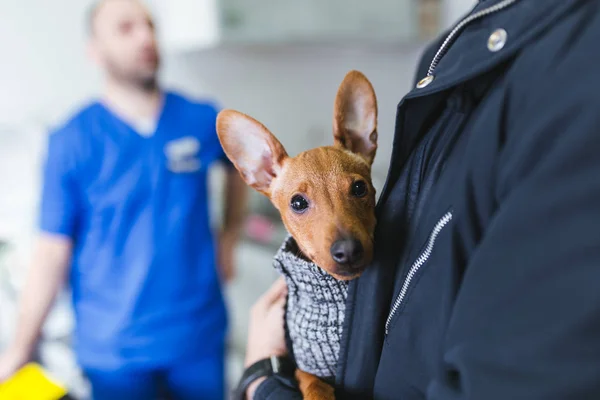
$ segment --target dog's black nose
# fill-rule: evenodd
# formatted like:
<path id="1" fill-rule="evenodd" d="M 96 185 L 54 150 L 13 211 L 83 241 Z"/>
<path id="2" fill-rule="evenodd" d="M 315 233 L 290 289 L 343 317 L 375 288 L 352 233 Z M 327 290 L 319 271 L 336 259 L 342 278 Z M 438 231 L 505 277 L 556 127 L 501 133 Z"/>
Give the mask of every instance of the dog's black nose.
<path id="1" fill-rule="evenodd" d="M 351 265 L 355 263 L 361 259 L 364 253 L 363 247 L 360 241 L 355 239 L 349 238 L 347 239 L 340 239 L 333 243 L 330 250 L 333 260 L 337 263 L 341 265 Z"/>

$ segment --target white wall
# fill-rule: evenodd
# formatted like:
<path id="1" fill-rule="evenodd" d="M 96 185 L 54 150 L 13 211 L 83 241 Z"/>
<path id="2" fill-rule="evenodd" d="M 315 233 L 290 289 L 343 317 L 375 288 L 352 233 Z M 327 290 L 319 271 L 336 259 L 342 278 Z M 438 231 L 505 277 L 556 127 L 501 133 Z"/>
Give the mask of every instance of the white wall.
<path id="1" fill-rule="evenodd" d="M 20 123 L 27 120 L 55 121 L 69 109 L 96 90 L 100 81 L 98 74 L 85 57 L 84 13 L 90 0 L 1 0 L 0 5 L 0 52 L 2 59 L 0 66 L 0 125 Z"/>
<path id="2" fill-rule="evenodd" d="M 0 52 L 2 59 L 0 66 L 0 125 L 35 120 L 55 122 L 65 115 L 81 101 L 97 91 L 101 83 L 100 74 L 85 57 L 85 31 L 84 14 L 91 0 L 1 0 L 0 5 Z M 233 75 L 227 71 L 243 71 L 248 77 L 257 78 L 251 87 L 265 85 L 271 81 L 299 86 L 306 89 L 312 87 L 316 89 L 315 96 L 323 96 L 323 101 L 328 101 L 335 84 L 346 69 L 359 67 L 367 70 L 374 81 L 398 85 L 398 97 L 407 80 L 416 56 L 414 51 L 398 49 L 393 52 L 378 51 L 361 54 L 342 54 L 335 52 L 307 51 L 295 56 L 291 50 L 283 54 L 208 54 L 196 57 L 197 75 L 202 75 L 205 70 L 210 73 L 210 79 L 204 74 L 205 80 L 213 80 L 216 72 L 234 77 L 235 83 L 243 80 L 239 74 Z M 443 16 L 445 26 L 449 26 L 474 4 L 477 0 L 445 0 Z M 296 73 L 302 72 L 303 62 L 310 71 L 320 75 L 311 82 L 287 72 L 287 68 Z M 234 93 L 228 88 L 209 84 L 211 91 Z M 246 68 L 233 66 L 231 60 L 247 60 Z M 294 62 L 286 62 L 281 58 L 286 55 L 292 55 Z M 190 64 L 186 76 L 193 76 L 196 72 Z M 266 65 L 269 72 L 253 70 Z M 397 72 L 391 81 L 383 77 L 387 74 L 391 75 Z M 186 85 L 193 91 L 197 91 L 198 87 Z M 243 86 L 238 86 L 238 92 L 244 93 Z M 286 99 L 282 98 L 273 101 L 277 103 Z"/>
<path id="3" fill-rule="evenodd" d="M 35 219 L 34 210 L 39 189 L 39 172 L 47 124 L 56 122 L 73 108 L 80 101 L 94 92 L 99 82 L 98 74 L 84 58 L 84 23 L 82 19 L 88 0 L 1 0 L 0 5 L 0 53 L 2 57 L 0 64 L 0 237 L 8 237 L 27 247 Z"/>
<path id="4" fill-rule="evenodd" d="M 444 0 L 443 5 L 443 25 L 446 27 L 450 27 L 454 25 L 461 18 L 479 1 L 477 0 Z"/>

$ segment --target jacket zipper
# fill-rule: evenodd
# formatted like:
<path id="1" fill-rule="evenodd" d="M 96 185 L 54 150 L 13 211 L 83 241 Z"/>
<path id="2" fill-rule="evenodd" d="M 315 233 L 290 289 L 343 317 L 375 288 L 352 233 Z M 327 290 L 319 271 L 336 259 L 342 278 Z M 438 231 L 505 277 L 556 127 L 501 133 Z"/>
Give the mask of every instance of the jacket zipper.
<path id="1" fill-rule="evenodd" d="M 452 220 L 453 216 L 452 210 L 442 216 L 442 217 L 436 224 L 430 235 L 426 246 L 424 250 L 411 266 L 403 284 L 400 292 L 395 301 L 386 321 L 385 328 L 385 334 L 388 334 L 391 321 L 396 312 L 402 304 L 412 281 L 415 275 L 423 265 L 427 262 L 431 255 L 438 236 L 445 226 Z"/>
<path id="2" fill-rule="evenodd" d="M 452 219 L 453 214 L 450 210 L 438 221 L 429 237 L 427 245 L 424 250 L 411 266 L 400 291 L 394 303 L 386 321 L 385 328 L 385 336 L 389 333 L 390 324 L 395 314 L 403 302 L 412 281 L 414 277 L 419 270 L 427 261 L 431 255 L 438 236 L 443 229 Z M 510 6 L 520 0 L 503 0 L 496 4 L 479 11 L 466 17 L 457 24 L 446 37 L 439 48 L 431 62 L 427 73 L 427 77 L 433 77 L 433 74 L 439 63 L 445 55 L 459 34 L 466 26 L 472 22 L 494 13 L 498 12 Z"/>
<path id="3" fill-rule="evenodd" d="M 504 0 L 494 5 L 479 11 L 465 18 L 457 24 L 447 36 L 435 55 L 428 69 L 427 77 L 433 76 L 434 71 L 441 60 L 447 52 L 459 33 L 460 33 L 465 26 L 474 21 L 507 8 L 517 2 L 519 0 Z"/>

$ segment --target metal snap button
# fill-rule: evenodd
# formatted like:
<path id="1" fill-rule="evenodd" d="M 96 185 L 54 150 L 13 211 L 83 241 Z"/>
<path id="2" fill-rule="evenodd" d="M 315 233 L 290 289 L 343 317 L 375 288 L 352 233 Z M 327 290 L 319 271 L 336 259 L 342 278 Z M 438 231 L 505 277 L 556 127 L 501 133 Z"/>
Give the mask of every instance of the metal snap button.
<path id="1" fill-rule="evenodd" d="M 492 52 L 496 52 L 500 50 L 505 46 L 507 39 L 507 32 L 503 29 L 496 29 L 490 36 L 487 45 L 488 49 Z"/>
<path id="2" fill-rule="evenodd" d="M 416 87 L 419 89 L 425 88 L 426 87 L 434 80 L 434 76 L 433 75 L 429 75 L 422 79 L 418 82 Z"/>

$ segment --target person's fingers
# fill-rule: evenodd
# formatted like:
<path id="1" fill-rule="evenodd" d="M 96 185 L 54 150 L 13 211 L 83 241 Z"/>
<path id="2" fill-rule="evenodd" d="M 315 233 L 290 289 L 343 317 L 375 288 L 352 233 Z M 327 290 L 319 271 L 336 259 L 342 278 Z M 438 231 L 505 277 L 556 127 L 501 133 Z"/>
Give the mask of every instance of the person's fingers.
<path id="1" fill-rule="evenodd" d="M 226 271 L 225 270 L 226 279 L 226 283 L 230 283 L 234 280 L 236 272 L 235 268 L 232 262 L 230 260 L 227 264 Z"/>
<path id="2" fill-rule="evenodd" d="M 272 304 L 271 309 L 276 309 L 273 311 L 279 320 L 280 317 L 283 320 L 285 313 L 286 297 L 280 297 L 276 302 Z"/>
<path id="3" fill-rule="evenodd" d="M 272 305 L 272 307 L 279 309 L 280 309 L 282 312 L 284 308 L 286 303 L 286 297 L 284 296 L 280 296 Z"/>
<path id="4" fill-rule="evenodd" d="M 259 300 L 258 302 L 266 305 L 270 305 L 282 297 L 287 293 L 287 286 L 283 277 L 278 278 Z"/>

